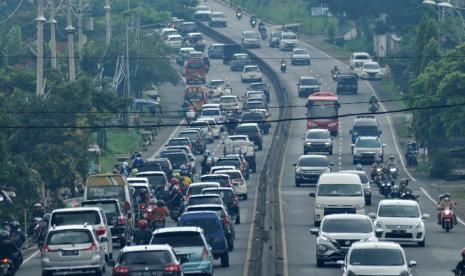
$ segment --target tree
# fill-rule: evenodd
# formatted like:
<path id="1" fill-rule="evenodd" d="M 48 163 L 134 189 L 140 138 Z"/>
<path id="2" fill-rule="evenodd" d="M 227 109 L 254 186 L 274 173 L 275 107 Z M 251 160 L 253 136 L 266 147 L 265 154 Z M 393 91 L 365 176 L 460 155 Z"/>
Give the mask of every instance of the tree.
<path id="1" fill-rule="evenodd" d="M 434 47 L 438 47 L 438 31 L 435 25 L 433 20 L 429 17 L 425 15 L 422 18 L 418 26 L 416 31 L 415 52 L 417 57 L 414 59 L 413 66 L 414 75 L 418 75 L 435 56 L 434 55 L 426 56 L 424 54 L 431 54 L 435 51 Z"/>

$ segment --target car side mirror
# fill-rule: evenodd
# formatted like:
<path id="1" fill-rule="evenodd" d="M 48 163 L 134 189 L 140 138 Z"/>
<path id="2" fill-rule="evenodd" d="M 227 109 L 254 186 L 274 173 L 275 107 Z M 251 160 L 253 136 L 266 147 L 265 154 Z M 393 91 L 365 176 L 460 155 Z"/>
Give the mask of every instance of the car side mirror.
<path id="1" fill-rule="evenodd" d="M 423 214 L 422 217 L 423 221 L 425 219 L 429 219 L 430 217 L 430 215 L 428 214 Z"/>
<path id="2" fill-rule="evenodd" d="M 369 213 L 368 215 L 371 219 L 375 219 L 377 217 L 375 213 Z"/>
<path id="3" fill-rule="evenodd" d="M 316 196 L 315 192 L 310 192 L 309 195 L 309 197 L 311 197 L 315 198 Z"/>
<path id="4" fill-rule="evenodd" d="M 355 147 L 355 144 L 351 144 L 351 147 Z"/>
<path id="5" fill-rule="evenodd" d="M 409 262 L 409 267 L 413 267 L 417 265 L 417 262 L 413 260 L 412 260 L 410 261 Z"/>
<path id="6" fill-rule="evenodd" d="M 295 163 L 291 164 L 295 167 L 298 165 Z"/>
<path id="7" fill-rule="evenodd" d="M 317 236 L 319 232 L 319 228 L 315 227 L 313 227 L 310 229 L 310 233 L 313 235 L 316 235 Z"/>
<path id="8" fill-rule="evenodd" d="M 382 235 L 382 233 L 385 231 L 381 228 L 376 228 L 375 232 L 377 236 Z"/>
<path id="9" fill-rule="evenodd" d="M 382 146 L 383 148 L 387 146 L 388 145 L 384 144 Z"/>
<path id="10" fill-rule="evenodd" d="M 332 163 L 330 163 L 329 166 L 330 167 L 334 166 L 334 164 Z"/>
<path id="11" fill-rule="evenodd" d="M 353 131 L 351 130 L 349 130 L 349 134 L 353 134 Z"/>

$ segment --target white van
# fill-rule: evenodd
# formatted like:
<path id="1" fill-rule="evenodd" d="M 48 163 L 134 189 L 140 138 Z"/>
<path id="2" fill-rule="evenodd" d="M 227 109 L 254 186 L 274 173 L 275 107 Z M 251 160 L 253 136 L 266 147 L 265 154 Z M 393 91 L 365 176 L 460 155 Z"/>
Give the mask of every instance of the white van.
<path id="1" fill-rule="evenodd" d="M 368 53 L 364 52 L 354 52 L 351 56 L 350 58 L 349 65 L 352 70 L 361 68 L 365 62 L 370 62 L 372 61 L 371 57 Z"/>
<path id="2" fill-rule="evenodd" d="M 180 49 L 182 45 L 182 38 L 180 35 L 176 34 L 172 35 L 168 35 L 166 40 L 165 41 L 167 42 L 165 42 L 168 47 L 172 49 Z"/>
<path id="3" fill-rule="evenodd" d="M 320 223 L 325 215 L 346 213 L 365 215 L 365 202 L 362 184 L 358 175 L 347 173 L 327 173 L 321 175 L 317 184 L 316 191 L 309 194 L 310 197 L 315 197 L 314 212 L 314 222 L 315 226 L 319 226 Z"/>

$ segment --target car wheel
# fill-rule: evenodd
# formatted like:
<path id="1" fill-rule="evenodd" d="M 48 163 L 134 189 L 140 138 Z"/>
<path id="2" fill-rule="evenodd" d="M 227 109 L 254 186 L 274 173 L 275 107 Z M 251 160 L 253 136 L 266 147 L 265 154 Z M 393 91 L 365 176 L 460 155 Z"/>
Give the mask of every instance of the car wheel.
<path id="1" fill-rule="evenodd" d="M 332 146 L 329 152 L 329 155 L 333 155 L 333 149 Z"/>
<path id="2" fill-rule="evenodd" d="M 247 193 L 243 195 L 243 200 L 247 200 L 248 198 L 248 194 Z"/>
<path id="3" fill-rule="evenodd" d="M 324 267 L 324 260 L 320 259 L 317 258 L 317 267 Z"/>
<path id="4" fill-rule="evenodd" d="M 300 187 L 300 181 L 296 179 L 295 180 L 295 185 L 296 187 Z"/>
<path id="5" fill-rule="evenodd" d="M 120 242 L 120 247 L 122 247 L 122 248 L 126 246 L 126 240 L 124 237 L 120 239 L 119 244 Z"/>
<path id="6" fill-rule="evenodd" d="M 42 276 L 52 276 L 53 274 L 53 272 L 51 271 L 47 271 L 43 270 L 42 272 Z"/>
<path id="7" fill-rule="evenodd" d="M 241 222 L 240 215 L 237 215 L 235 220 L 235 224 L 240 224 Z"/>
<path id="8" fill-rule="evenodd" d="M 258 150 L 260 151 L 263 150 L 263 146 L 261 142 L 258 146 Z"/>
<path id="9" fill-rule="evenodd" d="M 367 198 L 365 202 L 366 202 L 366 205 L 370 206 L 371 204 L 371 198 Z"/>
<path id="10" fill-rule="evenodd" d="M 319 227 L 320 225 L 320 221 L 314 221 L 314 225 L 315 227 Z"/>
<path id="11" fill-rule="evenodd" d="M 423 240 L 424 241 L 418 242 L 418 246 L 421 247 L 425 247 L 426 239 L 425 237 Z"/>
<path id="12" fill-rule="evenodd" d="M 97 276 L 102 276 L 103 274 L 104 273 L 100 270 L 97 270 L 94 275 Z"/>
<path id="13" fill-rule="evenodd" d="M 256 163 L 254 163 L 253 165 L 252 163 L 252 167 L 251 170 L 252 168 L 252 173 L 256 173 Z"/>
<path id="14" fill-rule="evenodd" d="M 228 240 L 228 249 L 230 252 L 234 250 L 234 240 L 230 240 L 229 242 Z"/>
<path id="15" fill-rule="evenodd" d="M 229 267 L 229 253 L 227 252 L 221 256 L 221 267 Z"/>

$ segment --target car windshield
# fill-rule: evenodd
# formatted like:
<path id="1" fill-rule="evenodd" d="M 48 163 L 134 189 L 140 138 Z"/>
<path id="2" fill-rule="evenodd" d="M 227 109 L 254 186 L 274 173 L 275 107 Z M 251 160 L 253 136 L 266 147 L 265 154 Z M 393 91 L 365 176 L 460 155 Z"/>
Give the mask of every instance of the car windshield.
<path id="1" fill-rule="evenodd" d="M 349 84 L 355 84 L 357 83 L 357 79 L 356 77 L 348 76 L 339 76 L 338 81 L 338 83 Z"/>
<path id="2" fill-rule="evenodd" d="M 318 85 L 318 81 L 316 79 L 308 78 L 304 78 L 306 79 L 301 79 L 300 85 Z"/>
<path id="3" fill-rule="evenodd" d="M 244 72 L 259 72 L 259 71 L 258 67 L 254 67 L 256 66 L 252 67 L 246 67 L 244 68 Z"/>
<path id="4" fill-rule="evenodd" d="M 372 226 L 372 222 L 367 219 L 336 219 L 330 218 L 332 219 L 326 219 L 322 227 L 322 232 L 333 233 L 369 233 L 373 231 Z"/>
<path id="5" fill-rule="evenodd" d="M 395 249 L 369 248 L 371 249 L 356 249 L 352 250 L 350 256 L 349 261 L 351 265 L 358 266 L 399 266 L 404 265 L 404 258 L 401 250 Z"/>
<path id="6" fill-rule="evenodd" d="M 188 64 L 188 68 L 191 69 L 203 69 L 204 67 L 204 66 L 203 62 L 199 62 L 201 61 L 197 62 L 189 62 Z"/>
<path id="7" fill-rule="evenodd" d="M 209 124 L 207 122 L 199 121 L 195 121 L 197 122 L 192 122 L 190 125 L 190 127 L 197 128 L 208 128 Z"/>
<path id="8" fill-rule="evenodd" d="M 218 173 L 225 174 L 229 175 L 230 179 L 242 179 L 242 174 L 240 172 L 236 171 L 221 171 Z"/>
<path id="9" fill-rule="evenodd" d="M 220 99 L 220 103 L 233 103 L 237 102 L 236 98 L 234 97 L 223 97 L 221 98 Z"/>
<path id="10" fill-rule="evenodd" d="M 166 157 L 167 158 L 169 159 L 174 169 L 180 169 L 181 165 L 184 165 L 189 162 L 188 161 L 187 155 L 183 153 L 174 153 L 170 154 L 167 154 Z"/>
<path id="11" fill-rule="evenodd" d="M 297 39 L 297 36 L 294 34 L 284 34 L 283 37 L 283 39 L 289 39 L 287 40 L 293 39 L 291 40 Z"/>
<path id="12" fill-rule="evenodd" d="M 181 41 L 182 40 L 181 37 L 177 36 L 170 36 L 169 39 L 171 41 Z"/>
<path id="13" fill-rule="evenodd" d="M 328 158 L 324 157 L 304 157 L 299 159 L 299 166 L 304 167 L 326 167 L 329 165 L 329 161 Z"/>
<path id="14" fill-rule="evenodd" d="M 254 126 L 241 126 L 237 128 L 236 129 L 235 133 L 238 134 L 252 134 L 257 133 L 257 128 Z"/>
<path id="15" fill-rule="evenodd" d="M 187 93 L 186 95 L 186 99 L 190 101 L 199 101 L 204 99 L 204 94 L 201 92 L 190 92 L 192 93 Z"/>
<path id="16" fill-rule="evenodd" d="M 242 115 L 242 121 L 255 122 L 263 121 L 264 119 L 264 115 L 262 113 L 254 112 L 249 112 L 251 113 L 246 113 Z"/>
<path id="17" fill-rule="evenodd" d="M 216 175 L 209 175 L 205 176 L 202 176 L 201 178 L 201 182 L 215 182 L 219 183 L 222 187 L 228 186 L 229 182 L 228 178 L 224 176 Z"/>
<path id="18" fill-rule="evenodd" d="M 202 110 L 202 116 L 206 116 L 204 117 L 211 116 L 221 116 L 221 114 L 220 110 L 214 109 L 206 109 Z"/>
<path id="19" fill-rule="evenodd" d="M 181 132 L 179 135 L 179 136 L 184 137 L 186 137 L 190 139 L 190 141 L 194 141 L 195 142 L 199 140 L 199 134 L 196 132 Z"/>
<path id="20" fill-rule="evenodd" d="M 368 55 L 356 55 L 355 58 L 357 60 L 371 60 L 370 56 Z"/>
<path id="21" fill-rule="evenodd" d="M 215 166 L 231 166 L 238 167 L 242 164 L 241 163 L 239 160 L 235 159 L 220 159 L 216 162 Z"/>
<path id="22" fill-rule="evenodd" d="M 311 132 L 307 132 L 306 138 L 309 139 L 329 139 L 330 137 L 330 133 L 327 131 L 309 131 Z"/>
<path id="23" fill-rule="evenodd" d="M 122 186 L 104 185 L 106 186 L 92 186 L 87 188 L 87 200 L 100 199 L 119 199 L 123 202 L 125 200 L 125 196 L 124 187 Z"/>
<path id="24" fill-rule="evenodd" d="M 172 139 L 168 142 L 168 146 L 172 146 L 185 145 L 189 145 L 189 140 L 185 139 Z"/>
<path id="25" fill-rule="evenodd" d="M 381 217 L 402 217 L 417 218 L 421 215 L 420 214 L 418 207 L 414 205 L 391 205 L 383 204 L 379 207 L 378 216 Z"/>
<path id="26" fill-rule="evenodd" d="M 248 90 L 256 90 L 263 91 L 267 89 L 267 88 L 266 84 L 260 83 L 258 84 L 253 84 L 249 86 Z"/>
<path id="27" fill-rule="evenodd" d="M 53 213 L 51 219 L 51 225 L 61 226 L 66 225 L 84 224 L 93 225 L 100 224 L 101 222 L 99 212 L 92 210 L 87 211 L 81 211 L 65 212 L 61 212 Z"/>
<path id="28" fill-rule="evenodd" d="M 126 252 L 122 254 L 119 260 L 119 264 L 123 266 L 127 266 L 134 265 L 156 266 L 165 265 L 173 262 L 172 256 L 169 252 L 164 250 L 162 251 L 154 251 L 142 250 L 144 251 Z"/>
<path id="29" fill-rule="evenodd" d="M 206 184 L 204 185 L 199 185 L 189 186 L 188 190 L 188 194 L 191 195 L 199 194 L 203 191 L 202 190 L 206 188 L 216 187 L 218 186 L 210 184 Z"/>
<path id="30" fill-rule="evenodd" d="M 244 34 L 244 38 L 249 39 L 258 39 L 259 37 L 258 33 L 254 32 L 245 32 Z"/>
<path id="31" fill-rule="evenodd" d="M 224 84 L 225 82 L 223 80 L 219 80 L 217 81 L 211 81 L 210 83 L 210 87 L 215 88 L 220 86 Z"/>
<path id="32" fill-rule="evenodd" d="M 201 197 L 190 197 L 188 201 L 188 205 L 190 206 L 192 205 L 211 204 L 217 204 L 222 205 L 222 201 L 221 201 L 220 197 L 216 196 L 203 196 Z"/>
<path id="33" fill-rule="evenodd" d="M 308 117 L 314 119 L 325 118 L 327 119 L 331 118 L 335 118 L 338 114 L 338 110 L 337 103 L 333 101 L 310 101 L 308 105 Z"/>
<path id="34" fill-rule="evenodd" d="M 93 242 L 93 238 L 89 230 L 83 230 L 73 229 L 71 230 L 67 230 L 53 231 L 48 235 L 47 242 L 45 242 L 49 245 L 54 245 L 75 244 L 84 244 L 91 243 Z"/>
<path id="35" fill-rule="evenodd" d="M 320 196 L 333 196 L 331 197 L 338 196 L 342 197 L 355 196 L 361 196 L 362 192 L 361 185 L 355 184 L 323 184 L 318 186 L 318 190 L 317 195 Z"/>
<path id="36" fill-rule="evenodd" d="M 304 55 L 308 54 L 307 50 L 303 49 L 296 49 L 298 50 L 294 50 L 294 54 L 299 55 Z"/>
<path id="37" fill-rule="evenodd" d="M 115 202 L 82 202 L 81 206 L 82 205 L 84 207 L 100 207 L 104 212 L 108 220 L 112 220 L 110 219 L 119 215 L 119 211 L 116 204 L 118 204 Z"/>
<path id="38" fill-rule="evenodd" d="M 142 177 L 147 177 L 149 181 L 150 185 L 150 186 L 155 187 L 161 185 L 163 185 L 164 186 L 166 182 L 166 179 L 164 175 L 160 174 L 154 174 L 148 175 L 148 174 L 146 175 L 139 175 Z"/>
<path id="39" fill-rule="evenodd" d="M 212 14 L 212 18 L 221 18 L 219 19 L 224 18 L 225 18 L 224 14 L 220 13 L 222 14 L 213 13 L 215 14 Z"/>
<path id="40" fill-rule="evenodd" d="M 378 136 L 379 134 L 379 130 L 377 126 L 355 126 L 354 128 L 353 135 L 358 136 Z"/>
<path id="41" fill-rule="evenodd" d="M 378 69 L 381 67 L 377 64 L 364 64 L 364 68 L 367 69 Z"/>
<path id="42" fill-rule="evenodd" d="M 376 139 L 358 139 L 356 143 L 356 147 L 365 148 L 380 148 L 381 146 L 380 141 Z"/>
<path id="43" fill-rule="evenodd" d="M 218 222 L 213 219 L 207 219 L 201 218 L 203 219 L 191 219 L 181 220 L 179 224 L 179 226 L 194 226 L 202 228 L 206 234 L 216 233 L 220 231 L 221 224 L 217 223 Z"/>
<path id="44" fill-rule="evenodd" d="M 202 238 L 201 234 L 197 232 L 193 232 L 177 231 L 178 232 L 158 233 L 152 237 L 151 244 L 156 244 L 161 245 L 168 244 L 174 248 L 179 247 L 201 247 L 205 246 L 204 240 Z"/>

